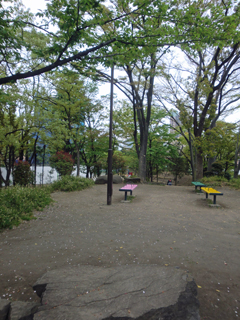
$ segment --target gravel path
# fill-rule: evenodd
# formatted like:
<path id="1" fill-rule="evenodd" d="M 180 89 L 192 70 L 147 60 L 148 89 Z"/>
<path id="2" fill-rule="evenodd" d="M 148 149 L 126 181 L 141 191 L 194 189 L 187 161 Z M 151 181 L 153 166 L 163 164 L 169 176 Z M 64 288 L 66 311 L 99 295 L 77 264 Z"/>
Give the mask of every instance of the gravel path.
<path id="1" fill-rule="evenodd" d="M 113 185 L 113 201 L 111 206 L 106 206 L 107 196 L 107 185 L 96 185 L 92 188 L 80 192 L 64 193 L 53 193 L 55 204 L 44 210 L 35 214 L 38 219 L 23 223 L 17 228 L 0 233 L 0 297 L 13 300 L 32 301 L 38 301 L 38 297 L 31 289 L 36 280 L 49 270 L 67 266 L 87 265 L 100 266 L 110 266 L 138 264 L 153 264 L 167 267 L 174 266 L 191 273 L 198 286 L 201 319 L 209 319 L 213 320 L 226 319 L 230 320 L 240 317 L 240 192 L 226 188 L 216 188 L 225 194 L 217 198 L 220 208 L 210 208 L 204 194 L 199 195 L 194 192 L 194 187 L 184 186 L 168 186 L 146 185 L 141 184 L 132 193 L 137 196 L 129 203 L 122 203 L 124 193 L 117 191 L 122 185 Z"/>

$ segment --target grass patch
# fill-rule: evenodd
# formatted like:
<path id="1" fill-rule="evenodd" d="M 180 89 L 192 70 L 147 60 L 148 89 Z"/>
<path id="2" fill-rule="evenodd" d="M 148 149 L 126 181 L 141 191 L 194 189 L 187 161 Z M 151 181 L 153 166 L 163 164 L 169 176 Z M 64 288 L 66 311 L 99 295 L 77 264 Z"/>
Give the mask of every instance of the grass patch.
<path id="1" fill-rule="evenodd" d="M 127 197 L 127 201 L 133 202 L 132 201 L 135 197 L 136 196 L 128 195 Z"/>
<path id="2" fill-rule="evenodd" d="M 7 228 L 11 228 L 20 224 L 22 220 L 30 220 L 34 218 L 33 214 L 33 210 L 40 210 L 51 203 L 52 201 L 50 193 L 50 188 L 46 187 L 35 187 L 37 188 L 29 187 L 16 186 L 0 189 L 0 229 Z"/>
<path id="3" fill-rule="evenodd" d="M 201 182 L 209 186 L 221 186 L 228 185 L 229 181 L 225 178 L 220 176 L 215 176 L 211 177 L 205 177 L 201 179 Z"/>
<path id="4" fill-rule="evenodd" d="M 94 185 L 94 181 L 90 179 L 72 176 L 63 176 L 58 180 L 53 182 L 50 186 L 52 192 L 55 191 L 63 191 L 67 192 L 74 191 L 80 191 Z"/>
<path id="5" fill-rule="evenodd" d="M 51 192 L 58 191 L 76 191 L 82 190 L 91 186 L 95 183 L 93 180 L 78 177 L 68 176 L 64 176 L 59 180 L 54 182 L 48 186 L 34 187 L 30 187 L 16 186 L 4 188 L 0 189 L 0 229 L 12 228 L 13 226 L 17 226 L 24 220 L 29 220 L 34 219 L 33 210 L 41 210 L 48 205 L 53 201 L 51 197 Z"/>
<path id="6" fill-rule="evenodd" d="M 221 186 L 219 187 L 225 186 L 229 186 L 235 189 L 239 190 L 240 188 L 240 178 L 234 179 L 229 180 L 229 182 L 226 178 L 219 176 L 215 176 L 211 177 L 205 177 L 201 179 L 201 182 L 205 184 L 210 187 L 214 187 Z"/>
<path id="7" fill-rule="evenodd" d="M 229 181 L 229 185 L 234 188 L 238 190 L 240 190 L 240 178 L 236 178 L 238 179 L 232 179 Z"/>

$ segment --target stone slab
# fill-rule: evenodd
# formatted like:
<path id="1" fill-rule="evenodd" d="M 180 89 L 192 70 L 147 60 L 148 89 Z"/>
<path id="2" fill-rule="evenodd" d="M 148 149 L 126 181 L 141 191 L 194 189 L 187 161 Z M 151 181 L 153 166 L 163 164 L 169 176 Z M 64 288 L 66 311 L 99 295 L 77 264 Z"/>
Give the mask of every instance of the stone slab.
<path id="1" fill-rule="evenodd" d="M 42 276 L 33 287 L 42 299 L 42 304 L 34 315 L 33 320 L 47 320 L 51 319 L 66 320 L 70 319 L 87 320 L 110 320 L 119 319 L 126 320 L 131 319 L 148 320 L 200 320 L 199 313 L 199 303 L 197 297 L 197 287 L 192 277 L 179 269 L 167 267 L 161 267 L 153 265 L 147 265 L 135 266 L 131 265 L 108 268 L 89 266 L 84 266 L 53 270 Z"/>
<path id="2" fill-rule="evenodd" d="M 100 176 L 96 178 L 95 183 L 96 184 L 107 184 L 108 180 L 108 176 L 106 175 L 102 175 L 104 176 Z M 113 175 L 113 184 L 119 184 L 123 183 L 123 178 L 118 175 Z"/>
<path id="3" fill-rule="evenodd" d="M 33 314 L 37 311 L 37 307 L 40 305 L 38 303 L 32 302 L 14 301 L 15 302 L 11 302 L 9 313 L 7 320 L 32 320 L 33 318 Z"/>
<path id="4" fill-rule="evenodd" d="M 6 320 L 7 318 L 8 313 L 9 311 L 10 305 L 10 301 L 6 299 L 1 299 L 0 297 L 0 320 Z"/>

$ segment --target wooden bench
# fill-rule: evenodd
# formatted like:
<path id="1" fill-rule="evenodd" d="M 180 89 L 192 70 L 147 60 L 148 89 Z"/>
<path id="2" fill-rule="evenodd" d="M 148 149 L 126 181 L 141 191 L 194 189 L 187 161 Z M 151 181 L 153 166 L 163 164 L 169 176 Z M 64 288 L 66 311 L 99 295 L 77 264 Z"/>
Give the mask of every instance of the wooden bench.
<path id="1" fill-rule="evenodd" d="M 208 195 L 213 195 L 213 204 L 216 204 L 216 196 L 218 195 L 222 195 L 224 194 L 212 188 L 204 187 L 203 187 L 200 189 L 206 193 L 206 198 L 208 198 Z"/>
<path id="2" fill-rule="evenodd" d="M 196 181 L 197 182 L 193 182 L 191 183 L 195 186 L 195 190 L 197 190 L 198 187 L 200 187 L 200 191 L 201 193 L 201 188 L 204 187 L 206 187 L 206 185 L 200 182 Z"/>
<path id="3" fill-rule="evenodd" d="M 124 191 L 125 193 L 125 201 L 127 201 L 127 192 L 130 192 L 130 195 L 132 195 L 132 191 L 138 186 L 133 184 L 132 184 L 128 184 L 123 187 L 118 190 L 120 191 Z"/>

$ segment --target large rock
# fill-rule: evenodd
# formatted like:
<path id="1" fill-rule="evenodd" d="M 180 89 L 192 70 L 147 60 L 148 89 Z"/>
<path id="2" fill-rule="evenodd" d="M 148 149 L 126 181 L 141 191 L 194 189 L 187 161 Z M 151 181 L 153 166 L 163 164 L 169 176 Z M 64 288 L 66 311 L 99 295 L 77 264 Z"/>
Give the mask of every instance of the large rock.
<path id="1" fill-rule="evenodd" d="M 10 305 L 10 301 L 6 299 L 1 299 L 0 297 L 0 320 L 7 320 L 7 316 L 9 311 Z"/>
<path id="2" fill-rule="evenodd" d="M 128 320 L 132 319 L 145 320 L 200 320 L 199 313 L 199 303 L 197 299 L 197 287 L 191 276 L 180 270 L 175 268 L 153 266 L 151 265 L 146 265 L 142 266 L 123 266 L 108 268 L 85 266 L 50 271 L 40 278 L 34 286 L 34 290 L 42 297 L 42 306 L 38 308 L 38 312 L 33 317 L 34 320 L 47 320 L 51 319 L 66 320 L 78 319 L 83 320 Z"/>
<path id="3" fill-rule="evenodd" d="M 37 310 L 37 306 L 38 308 L 39 304 L 34 302 L 30 302 L 14 301 L 15 302 L 11 302 L 9 314 L 7 319 L 10 320 L 31 320 L 33 319 L 33 315 Z"/>
<path id="4" fill-rule="evenodd" d="M 141 179 L 137 177 L 133 178 L 129 177 L 130 178 L 126 178 L 123 180 L 127 183 L 131 183 L 136 184 L 137 183 L 141 183 Z"/>
<path id="5" fill-rule="evenodd" d="M 97 177 L 95 181 L 95 184 L 106 184 L 108 181 L 108 176 L 106 175 L 98 177 Z M 115 184 L 119 184 L 123 182 L 122 176 L 121 178 L 119 175 L 113 175 L 113 183 Z"/>

